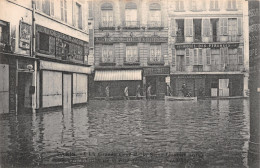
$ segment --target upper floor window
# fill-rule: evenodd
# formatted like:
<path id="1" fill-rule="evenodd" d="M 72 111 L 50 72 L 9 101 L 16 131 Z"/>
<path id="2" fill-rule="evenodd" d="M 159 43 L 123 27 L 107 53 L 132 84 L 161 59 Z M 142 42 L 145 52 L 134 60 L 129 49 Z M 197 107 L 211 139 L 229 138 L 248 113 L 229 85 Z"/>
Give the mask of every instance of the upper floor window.
<path id="1" fill-rule="evenodd" d="M 138 62 L 138 47 L 135 45 L 128 45 L 130 46 L 126 46 L 126 62 L 132 62 L 130 63 Z"/>
<path id="2" fill-rule="evenodd" d="M 108 3 L 104 3 L 103 5 L 102 3 L 101 10 L 101 23 L 102 27 L 112 27 L 113 25 L 113 8 L 112 4 Z"/>
<path id="3" fill-rule="evenodd" d="M 175 3 L 175 10 L 178 11 L 184 11 L 184 0 L 176 0 Z"/>
<path id="4" fill-rule="evenodd" d="M 235 0 L 228 0 L 228 9 L 231 10 L 229 9 L 233 10 L 236 10 L 237 8 L 237 1 Z"/>
<path id="5" fill-rule="evenodd" d="M 113 45 L 103 45 L 102 52 L 102 62 L 105 63 L 114 63 L 113 49 Z"/>
<path id="6" fill-rule="evenodd" d="M 82 6 L 78 3 L 76 3 L 75 15 L 76 19 L 75 22 L 76 20 L 76 24 L 75 24 L 77 28 L 82 29 Z"/>
<path id="7" fill-rule="evenodd" d="M 162 61 L 161 50 L 161 45 L 151 45 L 150 48 L 150 62 L 161 62 Z"/>
<path id="8" fill-rule="evenodd" d="M 191 1 L 192 5 L 191 3 L 192 7 L 191 5 L 191 10 L 194 11 L 202 10 L 203 1 L 199 0 L 193 0 Z"/>
<path id="9" fill-rule="evenodd" d="M 136 3 L 130 2 L 126 4 L 125 9 L 125 25 L 128 26 L 137 26 L 137 5 L 135 4 Z"/>
<path id="10" fill-rule="evenodd" d="M 5 22 L 0 20 L 0 44 L 3 43 L 1 44 L 5 44 L 9 43 L 9 24 Z"/>
<path id="11" fill-rule="evenodd" d="M 88 6 L 89 14 L 89 18 L 93 18 L 93 2 L 92 1 L 88 1 Z"/>
<path id="12" fill-rule="evenodd" d="M 37 0 L 36 3 L 36 9 L 40 10 L 44 13 L 48 15 L 52 15 L 53 17 L 54 13 L 54 0 Z"/>
<path id="13" fill-rule="evenodd" d="M 219 0 L 210 0 L 210 10 L 215 10 L 219 9 Z"/>
<path id="14" fill-rule="evenodd" d="M 151 5 L 150 3 L 149 10 L 150 8 L 149 22 L 149 26 L 152 27 L 157 26 L 155 27 L 160 27 L 161 25 L 161 8 L 160 4 L 156 3 L 152 3 Z"/>
<path id="15" fill-rule="evenodd" d="M 67 22 L 67 0 L 60 0 L 61 12 L 61 20 Z"/>

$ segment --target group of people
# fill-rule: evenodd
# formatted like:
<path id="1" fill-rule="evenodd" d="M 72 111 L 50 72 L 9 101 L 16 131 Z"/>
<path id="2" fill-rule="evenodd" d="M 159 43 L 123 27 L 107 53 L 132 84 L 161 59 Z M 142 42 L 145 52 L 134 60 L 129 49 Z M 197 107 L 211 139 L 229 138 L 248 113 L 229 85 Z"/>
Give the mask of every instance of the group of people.
<path id="1" fill-rule="evenodd" d="M 142 90 L 140 85 L 138 85 L 136 89 L 136 98 L 138 99 L 142 98 L 141 91 Z M 127 100 L 129 100 L 129 88 L 127 85 L 124 89 L 124 98 Z M 151 99 L 152 94 L 151 91 L 152 87 L 150 84 L 147 89 L 147 99 Z M 109 91 L 110 93 L 109 88 L 109 86 L 106 86 L 105 91 L 106 96 L 106 100 L 110 99 L 109 98 Z"/>

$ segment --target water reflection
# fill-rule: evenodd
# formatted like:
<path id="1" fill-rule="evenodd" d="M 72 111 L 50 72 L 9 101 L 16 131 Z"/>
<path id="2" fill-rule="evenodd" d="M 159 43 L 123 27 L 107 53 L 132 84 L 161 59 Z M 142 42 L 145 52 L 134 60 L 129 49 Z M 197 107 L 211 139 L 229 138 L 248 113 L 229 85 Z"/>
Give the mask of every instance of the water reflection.
<path id="1" fill-rule="evenodd" d="M 71 111 L 66 110 L 62 111 L 52 111 L 43 113 L 23 114 L 6 116 L 2 116 L 0 125 L 1 129 L 1 161 L 4 167 L 14 166 L 19 167 L 34 166 L 41 167 L 48 165 L 47 167 L 57 167 L 71 166 L 75 164 L 94 167 L 112 167 L 116 165 L 121 165 L 118 167 L 132 167 L 157 166 L 170 167 L 174 166 L 181 167 L 247 167 L 247 156 L 249 133 L 249 108 L 247 100 L 209 100 L 194 102 L 136 101 L 91 101 L 86 107 L 75 108 Z M 121 163 L 113 161 L 104 162 L 95 160 L 91 162 L 79 160 L 75 163 L 71 162 L 65 159 L 72 158 L 72 160 L 91 158 L 96 159 L 101 157 L 104 159 L 127 159 Z M 170 161 L 174 157 L 166 156 L 167 153 L 175 154 L 178 152 L 182 152 L 184 160 L 180 161 Z M 192 152 L 201 152 L 203 158 L 190 159 Z M 123 153 L 127 156 L 105 156 L 104 155 L 111 153 Z M 133 159 L 145 159 L 134 163 Z M 158 157 L 154 157 L 155 153 Z"/>

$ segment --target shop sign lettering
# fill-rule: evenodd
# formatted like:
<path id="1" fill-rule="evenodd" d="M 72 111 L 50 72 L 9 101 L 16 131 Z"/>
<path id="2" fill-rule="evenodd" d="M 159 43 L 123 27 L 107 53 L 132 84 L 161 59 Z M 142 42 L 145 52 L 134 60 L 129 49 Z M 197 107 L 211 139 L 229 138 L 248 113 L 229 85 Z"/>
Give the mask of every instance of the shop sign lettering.
<path id="1" fill-rule="evenodd" d="M 144 68 L 144 76 L 151 75 L 169 75 L 170 71 L 169 67 L 150 67 L 148 68 Z"/>
<path id="2" fill-rule="evenodd" d="M 239 43 L 221 43 L 223 44 L 217 43 L 198 43 L 194 44 L 176 44 L 175 47 L 177 49 L 195 48 L 222 48 L 226 47 L 231 48 L 237 48 L 239 45 Z"/>
<path id="3" fill-rule="evenodd" d="M 112 43 L 121 42 L 125 43 L 129 42 L 144 43 L 157 42 L 166 43 L 168 42 L 168 38 L 166 37 L 95 37 L 95 43 Z"/>
<path id="4" fill-rule="evenodd" d="M 21 21 L 20 23 L 19 40 L 19 47 L 24 49 L 28 49 L 26 50 L 30 49 L 31 32 L 31 25 L 30 25 L 26 23 Z"/>

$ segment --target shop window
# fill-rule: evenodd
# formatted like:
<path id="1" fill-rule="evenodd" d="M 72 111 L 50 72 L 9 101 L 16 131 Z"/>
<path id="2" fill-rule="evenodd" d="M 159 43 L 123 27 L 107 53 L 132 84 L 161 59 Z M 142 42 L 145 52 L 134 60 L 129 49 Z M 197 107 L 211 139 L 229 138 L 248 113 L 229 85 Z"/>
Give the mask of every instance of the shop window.
<path id="1" fill-rule="evenodd" d="M 210 0 L 210 10 L 219 10 L 219 0 Z"/>
<path id="2" fill-rule="evenodd" d="M 49 52 L 49 35 L 43 33 L 39 33 L 39 47 L 40 51 L 47 52 Z"/>
<path id="3" fill-rule="evenodd" d="M 113 50 L 113 45 L 103 45 L 102 50 L 102 62 L 105 63 L 114 63 L 114 59 L 113 52 L 114 48 Z"/>
<path id="4" fill-rule="evenodd" d="M 161 50 L 161 45 L 151 45 L 150 50 L 150 62 L 161 62 L 162 61 Z"/>
<path id="5" fill-rule="evenodd" d="M 161 8 L 160 4 L 156 3 L 150 4 L 150 8 L 149 6 L 150 11 L 148 12 L 150 12 L 148 26 L 151 27 L 161 27 Z"/>
<path id="6" fill-rule="evenodd" d="M 113 27 L 113 8 L 112 4 L 108 3 L 104 3 L 101 7 L 101 27 Z"/>
<path id="7" fill-rule="evenodd" d="M 135 3 L 131 2 L 130 2 L 126 4 L 125 9 L 125 26 L 128 27 L 134 27 L 138 26 L 137 15 L 137 5 Z"/>
<path id="8" fill-rule="evenodd" d="M 237 20 L 236 18 L 232 18 L 228 19 L 228 29 L 229 41 L 234 42 L 236 42 L 238 40 L 237 35 L 237 31 L 238 27 Z"/>
<path id="9" fill-rule="evenodd" d="M 184 38 L 184 19 L 177 19 L 176 22 L 176 27 L 175 27 L 177 31 L 176 34 L 177 35 L 176 42 L 179 43 L 183 43 L 185 41 Z"/>
<path id="10" fill-rule="evenodd" d="M 67 0 L 60 0 L 61 12 L 61 20 L 65 22 L 67 22 Z"/>
<path id="11" fill-rule="evenodd" d="M 76 27 L 80 29 L 82 29 L 82 6 L 78 3 L 76 3 L 75 15 L 76 19 L 75 17 L 76 21 L 75 19 L 76 23 Z"/>
<path id="12" fill-rule="evenodd" d="M 138 47 L 135 45 L 128 45 L 130 46 L 126 46 L 126 62 L 130 63 L 134 63 L 138 62 Z"/>
<path id="13" fill-rule="evenodd" d="M 201 24 L 202 20 L 200 19 L 195 19 L 193 20 L 194 24 L 193 22 L 194 26 L 194 42 L 201 42 L 202 41 L 201 34 Z"/>
<path id="14" fill-rule="evenodd" d="M 184 11 L 184 0 L 176 0 L 175 3 L 175 10 L 178 11 Z"/>
<path id="15" fill-rule="evenodd" d="M 227 9 L 230 10 L 236 10 L 237 8 L 237 0 L 228 0 L 228 2 Z"/>

